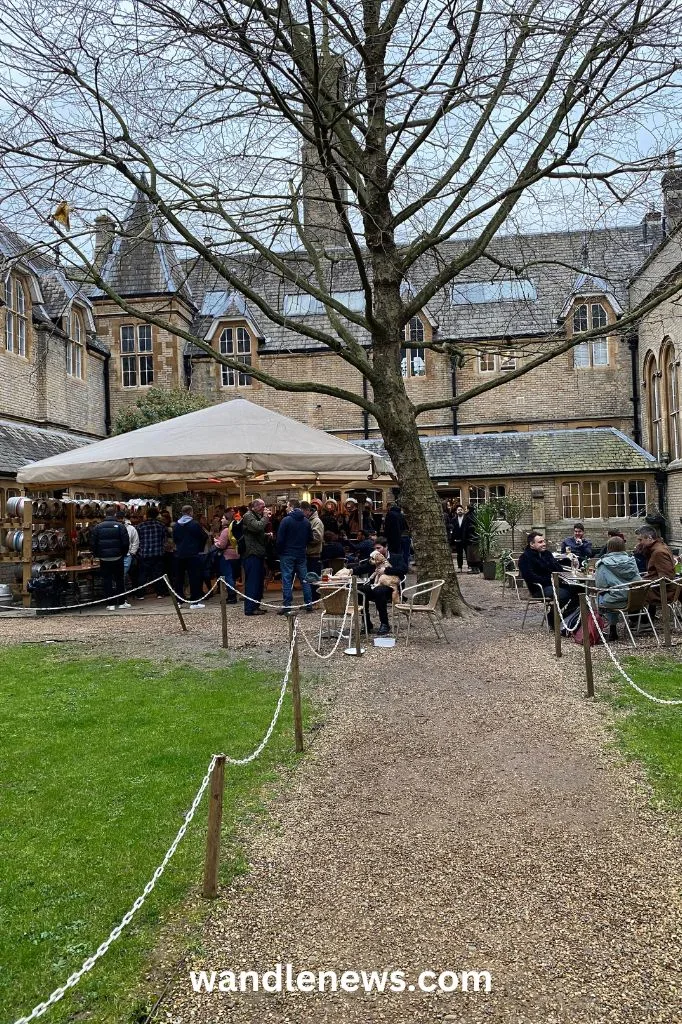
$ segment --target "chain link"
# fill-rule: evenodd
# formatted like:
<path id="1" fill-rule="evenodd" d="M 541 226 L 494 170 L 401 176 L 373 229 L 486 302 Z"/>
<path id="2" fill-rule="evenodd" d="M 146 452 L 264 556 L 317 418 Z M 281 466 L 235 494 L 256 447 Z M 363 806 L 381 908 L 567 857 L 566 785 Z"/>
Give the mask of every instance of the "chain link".
<path id="1" fill-rule="evenodd" d="M 326 594 L 324 598 L 319 598 L 313 601 L 308 605 L 277 605 L 253 598 L 244 594 L 226 581 L 222 576 L 217 582 L 223 582 L 227 589 L 233 592 L 239 598 L 245 601 L 249 601 L 264 607 L 279 611 L 283 610 L 292 611 L 296 611 L 302 607 L 312 607 L 320 603 L 332 594 Z M 344 584 L 332 593 L 338 593 L 347 588 Z"/>
<path id="2" fill-rule="evenodd" d="M 218 755 L 213 755 L 205 775 L 179 830 L 164 857 L 143 890 L 118 924 L 114 927 L 105 941 L 100 944 L 95 952 L 85 960 L 79 969 L 70 975 L 64 984 L 53 991 L 47 999 L 37 1004 L 29 1015 L 17 1019 L 13 1024 L 29 1024 L 44 1014 L 49 1008 L 55 1004 L 89 972 L 106 952 L 127 926 L 153 890 L 175 852 L 194 816 L 209 782 Z M 225 755 L 226 760 L 230 765 L 241 766 L 249 764 L 261 754 L 271 737 L 281 712 L 291 668 L 298 630 L 298 620 L 295 620 L 286 667 L 274 715 L 262 740 L 252 753 L 244 758 L 235 758 Z"/>
<path id="3" fill-rule="evenodd" d="M 163 575 L 153 580 L 151 580 L 139 586 L 111 596 L 94 600 L 80 604 L 53 606 L 48 607 L 36 606 L 35 610 L 42 611 L 62 611 L 79 609 L 105 603 L 106 602 L 110 603 L 114 600 L 137 592 L 160 581 L 166 581 L 170 589 L 167 575 Z"/>
<path id="4" fill-rule="evenodd" d="M 321 660 L 327 660 L 333 656 L 337 650 L 343 638 L 343 632 L 348 614 L 352 591 L 349 586 L 343 618 L 339 632 L 339 635 L 334 646 L 331 651 L 324 655 L 322 655 L 314 648 L 305 631 L 301 627 L 300 632 L 308 647 L 314 656 Z M 340 589 L 333 592 L 339 594 Z M 324 595 L 327 597 L 332 595 Z"/>

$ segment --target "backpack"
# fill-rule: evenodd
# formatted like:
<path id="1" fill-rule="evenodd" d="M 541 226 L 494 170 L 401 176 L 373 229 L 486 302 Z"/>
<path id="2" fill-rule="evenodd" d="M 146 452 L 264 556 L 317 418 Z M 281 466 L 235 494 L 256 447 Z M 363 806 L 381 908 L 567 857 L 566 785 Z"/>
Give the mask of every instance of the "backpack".
<path id="1" fill-rule="evenodd" d="M 234 521 L 232 521 L 228 527 L 228 540 L 230 545 L 234 550 L 238 551 L 238 538 L 235 534 L 233 529 Z"/>

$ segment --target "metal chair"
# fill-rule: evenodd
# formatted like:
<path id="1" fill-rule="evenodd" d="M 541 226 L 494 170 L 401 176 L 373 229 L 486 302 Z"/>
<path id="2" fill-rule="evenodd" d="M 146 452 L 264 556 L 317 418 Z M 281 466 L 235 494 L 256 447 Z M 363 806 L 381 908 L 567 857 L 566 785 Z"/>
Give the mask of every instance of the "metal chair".
<path id="1" fill-rule="evenodd" d="M 649 600 L 651 589 L 648 583 L 636 583 L 627 590 L 627 603 L 624 607 L 608 609 L 616 612 L 621 616 L 633 647 L 637 647 L 630 626 L 629 619 L 637 615 L 637 636 L 641 629 L 642 616 L 647 620 L 658 645 L 660 647 L 660 640 L 653 623 L 649 608 Z"/>
<path id="2" fill-rule="evenodd" d="M 521 600 L 519 585 L 522 581 L 522 577 L 518 568 L 518 558 L 511 553 L 505 560 L 502 577 L 502 597 L 504 601 L 506 590 L 513 587 L 516 593 L 517 600 Z"/>
<path id="3" fill-rule="evenodd" d="M 329 637 L 330 633 L 322 631 L 327 624 L 331 630 L 336 630 L 336 634 L 330 634 L 337 639 L 340 631 L 343 637 L 348 636 L 349 641 L 353 639 L 354 631 L 355 615 L 352 601 L 348 601 L 350 582 L 346 584 L 329 582 L 325 585 L 318 588 L 322 599 L 322 608 L 318 636 L 318 652 L 321 648 L 323 637 Z M 361 629 L 367 634 L 364 612 L 364 595 L 360 592 L 358 596 L 358 604 Z M 348 633 L 343 632 L 343 622 L 348 602 L 348 608 L 346 622 L 348 626 Z M 328 595 L 323 594 L 325 590 L 329 591 Z"/>
<path id="4" fill-rule="evenodd" d="M 527 616 L 530 609 L 531 605 L 542 605 L 543 611 L 543 618 L 540 626 L 546 626 L 548 633 L 551 632 L 549 621 L 549 612 L 553 606 L 553 598 L 546 596 L 542 591 L 539 584 L 527 584 L 527 590 L 526 605 L 522 622 L 521 630 L 524 630 Z M 532 591 L 531 587 L 539 588 L 540 593 Z"/>
<path id="5" fill-rule="evenodd" d="M 406 648 L 409 644 L 410 631 L 413 614 L 422 614 L 426 616 L 433 627 L 437 637 L 448 643 L 450 642 L 437 611 L 437 605 L 445 580 L 439 580 L 427 581 L 403 588 L 399 600 L 392 605 L 393 619 L 393 630 L 397 640 L 400 623 L 400 616 L 404 614 L 407 618 Z M 417 599 L 428 597 L 427 603 L 418 602 Z"/>

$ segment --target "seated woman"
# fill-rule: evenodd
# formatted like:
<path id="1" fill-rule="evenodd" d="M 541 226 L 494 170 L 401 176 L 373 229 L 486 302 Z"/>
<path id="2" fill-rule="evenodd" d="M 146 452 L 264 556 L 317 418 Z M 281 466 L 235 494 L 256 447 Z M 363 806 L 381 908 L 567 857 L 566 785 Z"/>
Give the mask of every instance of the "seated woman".
<path id="1" fill-rule="evenodd" d="M 610 625 L 609 639 L 613 641 L 617 640 L 617 627 L 618 615 L 615 609 L 623 609 L 627 606 L 628 594 L 627 586 L 636 582 L 641 582 L 641 575 L 634 557 L 625 551 L 625 542 L 620 536 L 612 536 L 607 543 L 607 554 L 596 563 L 595 585 L 604 592 L 599 594 L 598 605 L 605 613 Z"/>

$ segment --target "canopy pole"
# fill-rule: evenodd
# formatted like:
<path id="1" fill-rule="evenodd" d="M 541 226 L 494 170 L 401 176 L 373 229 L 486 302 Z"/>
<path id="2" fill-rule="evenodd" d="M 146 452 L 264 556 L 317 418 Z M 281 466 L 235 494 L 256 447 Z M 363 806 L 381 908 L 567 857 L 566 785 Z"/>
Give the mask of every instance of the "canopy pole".
<path id="1" fill-rule="evenodd" d="M 240 501 L 240 505 L 245 505 L 246 501 L 245 479 L 242 476 L 239 481 Z"/>

